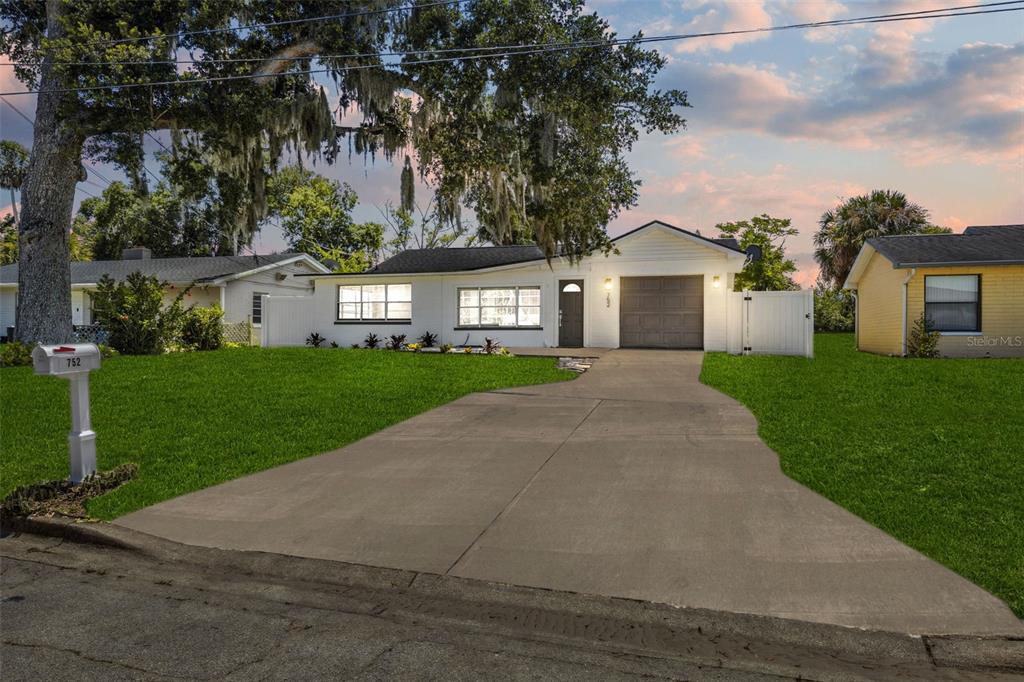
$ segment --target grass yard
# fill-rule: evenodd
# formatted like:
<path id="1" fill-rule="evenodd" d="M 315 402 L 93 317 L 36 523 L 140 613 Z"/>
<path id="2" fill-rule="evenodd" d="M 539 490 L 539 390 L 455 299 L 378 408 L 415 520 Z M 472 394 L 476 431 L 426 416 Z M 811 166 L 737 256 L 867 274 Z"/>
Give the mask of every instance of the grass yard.
<path id="1" fill-rule="evenodd" d="M 815 360 L 792 357 L 706 355 L 701 380 L 746 404 L 758 418 L 760 435 L 780 456 L 785 473 L 1000 597 L 1020 616 L 1024 616 L 1024 359 L 900 359 L 855 352 L 852 334 L 818 335 L 815 339 Z"/>
<path id="2" fill-rule="evenodd" d="M 105 470 L 124 462 L 136 462 L 140 468 L 138 479 L 88 504 L 91 515 L 110 519 L 166 499 L 298 459 L 340 447 L 390 425 L 471 392 L 570 379 L 574 373 L 556 369 L 555 358 L 513 358 L 493 356 L 424 354 L 332 349 L 277 348 L 110 358 L 91 377 L 93 429 L 97 432 L 98 467 Z M 19 485 L 68 476 L 66 433 L 70 427 L 68 382 L 59 378 L 34 376 L 30 367 L 0 368 L 0 497 Z"/>

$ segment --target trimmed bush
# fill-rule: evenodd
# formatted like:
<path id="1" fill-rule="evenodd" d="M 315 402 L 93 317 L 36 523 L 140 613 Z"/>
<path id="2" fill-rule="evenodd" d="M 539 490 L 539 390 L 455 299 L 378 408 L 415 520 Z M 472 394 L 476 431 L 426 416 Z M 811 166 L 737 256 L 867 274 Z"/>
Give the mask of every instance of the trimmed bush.
<path id="1" fill-rule="evenodd" d="M 184 313 L 181 328 L 181 342 L 185 345 L 200 351 L 216 350 L 222 347 L 223 341 L 223 310 L 216 304 L 210 307 L 191 307 Z"/>
<path id="2" fill-rule="evenodd" d="M 188 289 L 183 290 L 168 307 L 163 305 L 164 286 L 154 277 L 147 277 L 138 271 L 128 275 L 124 282 L 116 282 L 105 274 L 100 280 L 93 296 L 95 319 L 109 334 L 108 344 L 122 354 L 133 355 L 157 354 L 163 352 L 178 337 L 184 312 L 181 302 Z"/>
<path id="3" fill-rule="evenodd" d="M 14 341 L 0 345 L 0 367 L 32 365 L 32 360 L 31 353 L 34 346 L 18 341 Z"/>

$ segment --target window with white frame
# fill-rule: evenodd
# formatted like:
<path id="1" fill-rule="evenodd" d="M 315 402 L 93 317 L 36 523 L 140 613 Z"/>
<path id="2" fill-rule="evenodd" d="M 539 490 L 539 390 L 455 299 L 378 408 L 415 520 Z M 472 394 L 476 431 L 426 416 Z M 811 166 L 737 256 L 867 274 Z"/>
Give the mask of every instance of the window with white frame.
<path id="1" fill-rule="evenodd" d="M 540 287 L 460 288 L 458 292 L 458 327 L 505 327 L 509 328 L 522 327 L 540 327 Z"/>
<path id="2" fill-rule="evenodd" d="M 408 322 L 412 318 L 411 284 L 368 284 L 366 285 L 341 285 L 338 289 L 338 320 L 355 322 L 364 321 L 389 321 Z"/>
<path id="3" fill-rule="evenodd" d="M 253 292 L 252 297 L 252 302 L 251 323 L 254 325 L 260 325 L 262 321 L 262 296 L 267 295 L 266 292 Z"/>
<path id="4" fill-rule="evenodd" d="M 925 277 L 925 314 L 933 330 L 943 332 L 980 332 L 981 328 L 980 286 L 981 280 L 980 275 L 930 275 Z"/>

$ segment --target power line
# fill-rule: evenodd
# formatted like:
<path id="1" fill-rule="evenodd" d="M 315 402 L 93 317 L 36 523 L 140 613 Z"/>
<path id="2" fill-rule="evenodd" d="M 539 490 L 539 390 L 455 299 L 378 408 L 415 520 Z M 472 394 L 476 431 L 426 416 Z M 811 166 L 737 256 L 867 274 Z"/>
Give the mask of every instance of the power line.
<path id="1" fill-rule="evenodd" d="M 903 18 L 901 20 L 967 15 L 990 12 L 968 12 L 964 10 L 1024 4 L 1024 0 L 1006 0 L 999 2 L 994 2 L 848 18 L 748 29 L 726 31 L 671 35 L 596 41 L 553 42 L 506 45 L 345 54 L 314 55 L 317 60 L 381 57 L 399 57 L 459 53 L 500 52 L 513 54 L 509 50 L 541 48 L 573 49 L 591 47 L 607 47 L 629 44 L 733 35 L 799 29 L 837 27 L 861 23 L 882 23 L 874 20 Z M 66 66 L 217 64 L 302 61 L 312 59 L 313 55 L 279 57 L 249 57 L 198 59 L 99 61 L 56 61 L 52 63 Z M 30 65 L 30 62 L 0 62 L 1 66 Z M 932 16 L 944 12 L 956 13 Z"/>
<path id="2" fill-rule="evenodd" d="M 111 45 L 172 38 L 178 38 L 191 35 L 211 35 L 228 32 L 237 32 L 262 28 L 337 20 L 346 18 L 394 13 L 422 9 L 439 6 L 447 6 L 465 4 L 470 0 L 439 0 L 430 3 L 372 10 L 367 10 L 306 18 L 255 23 L 233 27 L 226 27 L 162 34 L 155 34 L 115 39 L 107 39 L 87 42 L 82 45 Z"/>
<path id="3" fill-rule="evenodd" d="M 861 24 L 890 23 L 923 19 L 931 19 L 1008 12 L 1024 11 L 1024 7 L 1002 7 L 1004 8 L 935 14 L 916 14 L 912 16 L 900 16 L 873 18 L 860 18 L 727 31 L 645 37 L 615 41 L 569 43 L 553 45 L 538 49 L 516 50 L 516 46 L 506 46 L 504 52 L 422 60 L 407 62 L 402 66 L 413 66 L 461 61 L 470 61 L 580 49 L 613 47 L 619 45 L 664 42 L 707 37 L 725 36 L 798 29 L 834 27 Z M 351 71 L 387 68 L 388 64 L 369 64 L 343 67 L 294 70 L 278 73 L 262 74 L 256 73 L 159 81 L 151 81 L 52 89 L 45 92 L 66 93 L 144 87 L 182 85 L 264 78 L 331 73 L 345 73 Z M 0 93 L 0 97 L 5 96 L 39 94 L 38 89 Z M 940 9 L 927 12 L 942 12 L 947 10 Z M 340 55 L 337 57 L 348 57 L 354 55 Z"/>
<path id="4" fill-rule="evenodd" d="M 1 100 L 23 119 L 34 129 L 35 125 L 33 120 L 5 97 L 0 96 L 0 100 Z M 108 187 L 112 182 L 96 169 L 91 166 L 87 167 L 87 171 L 91 171 L 100 179 L 107 183 Z M 90 183 L 102 189 L 99 185 L 95 185 L 95 183 Z"/>

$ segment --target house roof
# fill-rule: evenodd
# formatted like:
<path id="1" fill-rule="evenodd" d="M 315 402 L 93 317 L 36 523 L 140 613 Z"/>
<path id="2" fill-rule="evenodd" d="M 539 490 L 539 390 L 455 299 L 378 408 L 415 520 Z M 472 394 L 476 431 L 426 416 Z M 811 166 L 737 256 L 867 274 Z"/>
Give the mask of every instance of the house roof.
<path id="1" fill-rule="evenodd" d="M 1005 226 L 969 226 L 962 234 L 904 235 L 878 237 L 866 240 L 875 250 L 890 260 L 897 267 L 910 267 L 922 265 L 978 264 L 991 263 L 1024 263 L 1024 225 L 1009 225 Z"/>
<path id="2" fill-rule="evenodd" d="M 1000 225 L 996 226 L 969 226 L 960 234 L 894 235 L 868 239 L 855 261 L 845 285 L 848 289 L 855 287 L 871 255 L 877 252 L 886 258 L 897 268 L 907 268 L 928 266 L 1024 264 L 1024 225 Z"/>
<path id="3" fill-rule="evenodd" d="M 545 256 L 538 246 L 453 247 L 424 249 L 409 249 L 401 252 L 377 265 L 367 272 L 377 274 L 403 274 L 466 271 L 543 260 Z"/>
<path id="4" fill-rule="evenodd" d="M 450 247 L 427 249 L 407 249 L 382 262 L 364 274 L 409 274 L 471 271 L 546 260 L 543 250 L 534 245 L 518 246 Z M 653 221 L 612 239 L 613 243 L 650 227 L 657 226 L 739 253 L 743 253 L 735 239 L 729 238 L 713 239 L 658 221 Z"/>
<path id="5" fill-rule="evenodd" d="M 328 270 L 306 254 L 287 253 L 268 255 L 162 258 L 153 258 L 124 260 L 71 262 L 71 284 L 94 284 L 105 274 L 116 280 L 123 280 L 132 272 L 140 271 L 147 276 L 155 276 L 161 281 L 173 283 L 211 283 L 219 280 L 236 278 L 256 270 L 271 268 L 302 260 L 316 264 L 324 273 Z M 18 280 L 18 268 L 17 263 L 0 267 L 0 284 L 16 284 Z"/>

